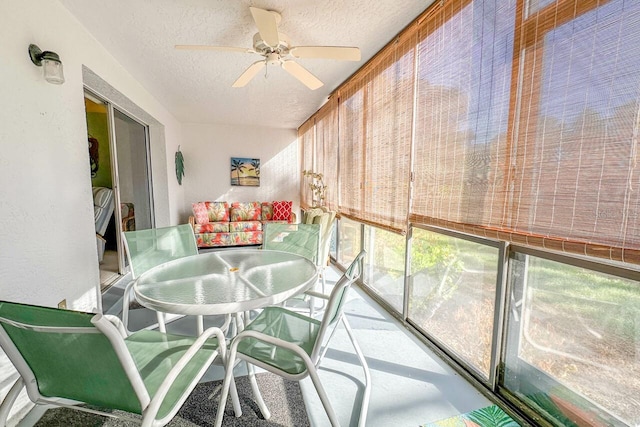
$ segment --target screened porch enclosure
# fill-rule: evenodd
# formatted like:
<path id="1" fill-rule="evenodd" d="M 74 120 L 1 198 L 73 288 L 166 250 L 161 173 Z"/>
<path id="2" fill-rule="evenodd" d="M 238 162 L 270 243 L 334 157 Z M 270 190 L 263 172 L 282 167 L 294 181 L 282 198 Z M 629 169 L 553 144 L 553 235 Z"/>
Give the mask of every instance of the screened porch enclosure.
<path id="1" fill-rule="evenodd" d="M 322 173 L 327 186 L 325 204 L 338 212 L 332 254 L 338 263 L 347 266 L 362 247 L 368 252 L 363 280 L 372 295 L 490 394 L 531 420 L 552 425 L 640 425 L 640 209 L 637 137 L 640 129 L 640 3 L 627 0 L 447 0 L 435 3 L 332 94 L 330 100 L 298 129 L 304 169 Z M 307 187 L 301 187 L 302 206 L 313 204 Z"/>

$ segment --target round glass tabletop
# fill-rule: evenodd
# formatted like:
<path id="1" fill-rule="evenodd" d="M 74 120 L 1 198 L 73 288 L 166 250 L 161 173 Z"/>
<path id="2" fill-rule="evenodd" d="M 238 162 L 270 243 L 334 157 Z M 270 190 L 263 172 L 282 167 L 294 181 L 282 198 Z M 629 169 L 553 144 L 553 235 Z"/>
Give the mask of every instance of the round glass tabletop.
<path id="1" fill-rule="evenodd" d="M 205 315 L 228 314 L 246 311 L 280 303 L 310 288 L 316 282 L 318 273 L 316 265 L 311 261 L 301 256 L 285 252 L 259 249 L 234 250 L 210 252 L 178 259 L 159 265 L 140 275 L 133 287 L 136 298 L 140 304 L 157 311 L 189 315 Z"/>

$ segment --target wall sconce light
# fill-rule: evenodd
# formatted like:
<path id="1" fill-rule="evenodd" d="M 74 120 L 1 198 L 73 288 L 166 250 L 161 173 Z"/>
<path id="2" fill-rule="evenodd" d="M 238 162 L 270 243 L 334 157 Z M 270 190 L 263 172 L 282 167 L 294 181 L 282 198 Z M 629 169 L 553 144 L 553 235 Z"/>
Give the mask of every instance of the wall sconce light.
<path id="1" fill-rule="evenodd" d="M 45 80 L 50 83 L 55 84 L 61 84 L 65 82 L 63 71 L 63 67 L 59 55 L 54 52 L 48 51 L 42 51 L 36 44 L 29 44 L 29 54 L 32 62 L 38 66 L 42 66 Z"/>

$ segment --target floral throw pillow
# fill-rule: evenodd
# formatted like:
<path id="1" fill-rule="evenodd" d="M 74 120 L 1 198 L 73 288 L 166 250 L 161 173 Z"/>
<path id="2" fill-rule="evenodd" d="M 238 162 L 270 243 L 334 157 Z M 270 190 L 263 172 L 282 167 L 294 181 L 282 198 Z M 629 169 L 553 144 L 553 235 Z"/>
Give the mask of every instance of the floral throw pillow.
<path id="1" fill-rule="evenodd" d="M 221 202 L 216 201 L 212 202 L 204 202 L 207 209 L 209 221 L 213 222 L 213 221 L 217 222 L 220 221 L 229 222 L 229 204 L 226 202 Z"/>
<path id="2" fill-rule="evenodd" d="M 205 202 L 192 203 L 192 208 L 197 225 L 198 224 L 209 224 L 209 219 L 207 209 Z"/>
<path id="3" fill-rule="evenodd" d="M 272 206 L 273 204 L 273 215 L 272 220 L 277 221 L 288 221 L 291 216 L 292 208 L 292 201 L 273 201 Z"/>
<path id="4" fill-rule="evenodd" d="M 261 220 L 264 221 L 271 221 L 273 218 L 273 207 L 271 203 L 272 202 L 262 202 L 261 211 L 262 212 L 261 216 Z"/>

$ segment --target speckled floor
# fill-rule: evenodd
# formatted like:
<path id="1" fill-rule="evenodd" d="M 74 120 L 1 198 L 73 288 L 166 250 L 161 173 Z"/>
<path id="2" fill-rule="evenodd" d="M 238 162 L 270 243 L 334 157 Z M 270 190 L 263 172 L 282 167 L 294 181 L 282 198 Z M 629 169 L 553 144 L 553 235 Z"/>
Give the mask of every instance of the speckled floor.
<path id="1" fill-rule="evenodd" d="M 297 426 L 302 427 L 309 426 L 304 404 L 298 383 L 284 380 L 269 373 L 262 373 L 257 375 L 257 380 L 265 401 L 271 412 L 271 416 L 269 420 L 264 419 L 253 399 L 248 377 L 241 377 L 236 380 L 242 411 L 242 417 L 235 418 L 230 398 L 226 406 L 223 427 L 239 426 L 256 427 Z M 192 393 L 179 412 L 166 427 L 184 427 L 213 426 L 217 412 L 219 391 L 221 387 L 222 381 L 214 381 L 200 384 Z M 81 426 L 128 427 L 139 426 L 140 416 L 130 421 L 91 414 L 66 408 L 49 409 L 33 427 L 62 427 Z M 114 411 L 114 414 L 126 414 L 121 411 Z"/>

